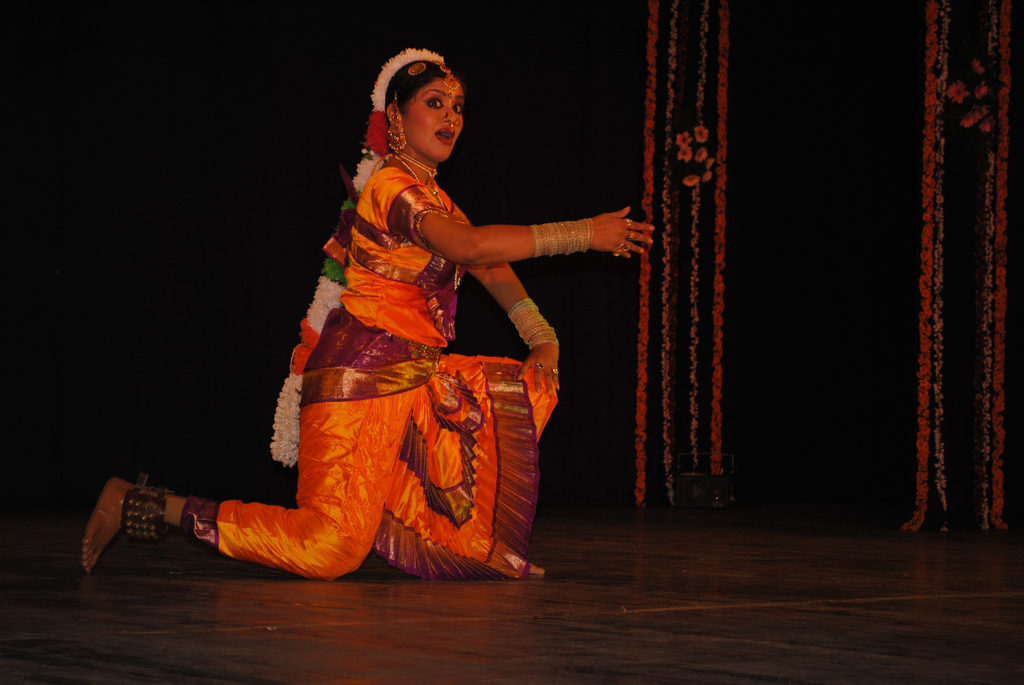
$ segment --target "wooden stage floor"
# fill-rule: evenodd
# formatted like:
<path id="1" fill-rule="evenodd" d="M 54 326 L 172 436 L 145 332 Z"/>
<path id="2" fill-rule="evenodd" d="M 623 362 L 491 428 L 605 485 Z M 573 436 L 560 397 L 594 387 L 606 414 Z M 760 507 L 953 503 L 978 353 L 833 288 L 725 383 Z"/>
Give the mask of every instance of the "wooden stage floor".
<path id="1" fill-rule="evenodd" d="M 517 582 L 418 581 L 371 558 L 359 571 L 336 582 L 309 581 L 217 556 L 175 536 L 156 547 L 119 540 L 89 577 L 78 568 L 79 538 L 88 512 L 51 514 L 0 513 L 3 554 L 0 605 L 0 681 L 7 683 L 607 683 L 630 682 L 733 683 L 1024 683 L 1024 538 L 1017 532 L 956 531 L 909 534 L 838 511 L 738 507 L 729 510 L 545 508 L 538 514 L 533 542 L 534 557 L 549 570 L 546 579 Z"/>

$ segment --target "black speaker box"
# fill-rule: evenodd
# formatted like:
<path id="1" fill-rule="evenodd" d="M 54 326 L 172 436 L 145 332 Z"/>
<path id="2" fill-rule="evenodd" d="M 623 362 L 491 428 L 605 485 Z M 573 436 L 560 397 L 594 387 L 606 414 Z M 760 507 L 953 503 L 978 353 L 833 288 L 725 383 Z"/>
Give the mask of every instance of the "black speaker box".
<path id="1" fill-rule="evenodd" d="M 730 476 L 724 475 L 720 476 L 700 473 L 680 473 L 675 475 L 674 486 L 674 506 L 678 507 L 701 508 L 727 508 L 731 501 L 732 497 Z"/>

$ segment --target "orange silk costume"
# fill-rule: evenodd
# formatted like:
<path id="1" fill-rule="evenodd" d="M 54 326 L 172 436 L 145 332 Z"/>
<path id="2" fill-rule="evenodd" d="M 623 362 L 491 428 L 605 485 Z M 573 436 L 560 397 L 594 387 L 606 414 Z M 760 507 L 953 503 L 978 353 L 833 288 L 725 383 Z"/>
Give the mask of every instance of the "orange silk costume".
<path id="1" fill-rule="evenodd" d="M 357 569 L 373 548 L 392 565 L 425 578 L 519 578 L 528 574 L 528 545 L 536 504 L 539 478 L 537 440 L 554 406 L 556 398 L 515 377 L 521 364 L 511 359 L 440 354 L 454 334 L 455 291 L 464 269 L 418 247 L 411 239 L 424 212 L 441 212 L 463 222 L 465 218 L 442 191 L 436 196 L 402 170 L 385 167 L 370 177 L 359 198 L 348 250 L 327 249 L 332 256 L 347 259 L 341 305 L 331 313 L 303 372 L 296 509 L 235 501 L 220 502 L 212 544 L 225 554 L 314 578 L 332 579 Z"/>

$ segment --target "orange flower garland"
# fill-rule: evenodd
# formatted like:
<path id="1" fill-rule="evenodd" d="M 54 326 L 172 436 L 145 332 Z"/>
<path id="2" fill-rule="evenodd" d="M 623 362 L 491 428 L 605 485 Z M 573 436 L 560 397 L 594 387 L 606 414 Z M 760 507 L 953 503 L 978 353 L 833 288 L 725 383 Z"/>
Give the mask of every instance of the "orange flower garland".
<path id="1" fill-rule="evenodd" d="M 927 505 L 928 489 L 929 446 L 931 435 L 932 339 L 935 211 L 936 190 L 935 185 L 937 130 L 938 79 L 935 68 L 939 52 L 939 37 L 938 28 L 939 0 L 928 0 L 925 10 L 926 32 L 925 45 L 924 128 L 922 191 L 923 223 L 921 245 L 921 270 L 918 283 L 921 306 L 918 318 L 919 335 L 917 416 L 918 424 L 916 444 L 917 450 L 916 507 L 911 519 L 902 526 L 906 530 L 916 531 L 922 526 Z"/>
<path id="2" fill-rule="evenodd" d="M 650 323 L 650 283 L 651 271 L 649 253 L 643 252 L 640 261 L 637 373 L 637 393 L 635 438 L 636 460 L 636 477 L 634 495 L 637 506 L 644 506 L 646 497 L 647 382 L 648 342 Z M 658 21 L 659 13 L 659 0 L 648 0 L 647 48 L 646 53 L 648 73 L 646 85 L 644 133 L 644 192 L 642 204 L 646 222 L 653 223 L 654 165 L 654 124 L 656 109 Z"/>
<path id="3" fill-rule="evenodd" d="M 724 312 L 724 279 L 725 257 L 727 149 L 726 142 L 727 101 L 729 54 L 729 9 L 728 0 L 720 0 L 719 13 L 719 39 L 717 106 L 717 156 L 718 168 L 716 180 L 715 199 L 714 286 L 712 315 L 713 335 L 711 425 L 711 472 L 716 475 L 722 475 L 723 438 L 722 433 L 722 403 L 724 343 L 723 338 Z"/>

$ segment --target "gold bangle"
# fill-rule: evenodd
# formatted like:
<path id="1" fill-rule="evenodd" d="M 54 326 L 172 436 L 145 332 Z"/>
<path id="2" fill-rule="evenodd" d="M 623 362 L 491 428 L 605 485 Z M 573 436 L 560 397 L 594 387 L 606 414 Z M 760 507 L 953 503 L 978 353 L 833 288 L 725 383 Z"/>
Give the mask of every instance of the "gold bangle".
<path id="1" fill-rule="evenodd" d="M 580 220 L 548 223 L 532 226 L 535 242 L 535 256 L 555 255 L 586 251 L 591 247 L 593 238 L 593 221 L 589 218 Z"/>
<path id="2" fill-rule="evenodd" d="M 538 345 L 548 343 L 558 345 L 558 340 L 554 330 L 540 313 L 538 308 L 531 298 L 525 298 L 512 306 L 508 311 L 508 315 L 524 342 L 532 349 Z"/>

